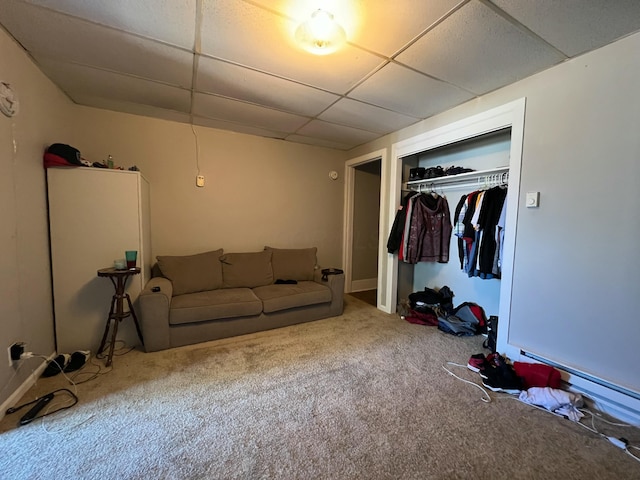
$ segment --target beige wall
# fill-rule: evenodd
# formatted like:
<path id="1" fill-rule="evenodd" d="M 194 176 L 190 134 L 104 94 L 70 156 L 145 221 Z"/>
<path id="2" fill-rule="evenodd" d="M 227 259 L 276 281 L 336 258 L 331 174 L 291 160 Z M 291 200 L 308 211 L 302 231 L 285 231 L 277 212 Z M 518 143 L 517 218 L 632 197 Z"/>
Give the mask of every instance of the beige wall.
<path id="1" fill-rule="evenodd" d="M 352 280 L 377 279 L 379 218 L 380 186 L 381 179 L 379 167 L 380 161 L 355 168 L 353 225 L 352 266 Z M 379 168 L 373 168 L 369 165 L 375 165 Z"/>
<path id="2" fill-rule="evenodd" d="M 220 248 L 229 252 L 262 250 L 265 245 L 280 247 L 298 247 L 317 246 L 320 265 L 341 266 L 342 225 L 344 186 L 342 179 L 332 181 L 327 174 L 332 170 L 342 171 L 346 154 L 339 151 L 195 126 L 198 138 L 200 173 L 205 176 L 205 188 L 198 188 L 195 183 L 197 172 L 195 138 L 189 125 L 79 106 L 79 119 L 74 140 L 85 157 L 93 161 L 101 160 L 111 153 L 115 162 L 126 167 L 136 164 L 151 184 L 151 223 L 153 256 L 189 254 Z"/>
<path id="3" fill-rule="evenodd" d="M 0 222 L 0 349 L 3 355 L 0 365 L 0 404 L 5 401 L 38 365 L 39 360 L 26 360 L 20 369 L 9 368 L 5 352 L 8 346 L 16 341 L 26 341 L 28 351 L 49 355 L 54 349 L 53 319 L 52 315 L 47 221 L 45 172 L 42 166 L 42 154 L 45 147 L 63 137 L 70 128 L 73 106 L 39 71 L 21 49 L 4 31 L 0 29 L 0 80 L 9 83 L 19 97 L 20 112 L 12 119 L 0 114 Z"/>
<path id="4" fill-rule="evenodd" d="M 4 31 L 0 30 L 0 81 L 9 82 L 20 97 L 21 112 L 12 119 L 0 115 L 0 219 L 2 226 L 0 237 L 0 348 L 3 352 L 14 341 L 26 341 L 28 350 L 49 355 L 55 349 L 51 295 L 45 172 L 42 166 L 42 154 L 47 145 L 58 142 L 73 145 L 89 160 L 99 161 L 112 154 L 116 163 L 127 167 L 136 164 L 151 184 L 152 254 L 185 254 L 223 247 L 227 251 L 261 250 L 264 246 L 295 247 L 317 246 L 319 263 L 324 266 L 341 267 L 342 225 L 344 189 L 343 179 L 331 180 L 327 174 L 332 170 L 342 171 L 346 154 L 339 151 L 199 127 L 195 127 L 200 143 L 199 169 L 206 179 L 206 187 L 195 187 L 196 172 L 195 139 L 189 125 L 73 105 L 40 71 Z M 34 363 L 16 370 L 0 362 L 0 404 L 7 401 L 38 365 L 39 360 L 27 360 Z M 96 206 L 96 216 L 101 208 L 109 208 L 108 203 Z"/>

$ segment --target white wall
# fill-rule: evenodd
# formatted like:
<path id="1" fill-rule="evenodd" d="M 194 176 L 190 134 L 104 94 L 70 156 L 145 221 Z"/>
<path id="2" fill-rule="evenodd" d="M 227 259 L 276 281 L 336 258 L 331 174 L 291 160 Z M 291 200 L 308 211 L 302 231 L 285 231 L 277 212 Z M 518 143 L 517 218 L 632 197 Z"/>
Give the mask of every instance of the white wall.
<path id="1" fill-rule="evenodd" d="M 33 358 L 22 363 L 19 369 L 9 367 L 5 351 L 15 341 L 25 341 L 27 350 L 47 355 L 54 351 L 53 317 L 52 312 L 46 202 L 46 188 L 42 157 L 45 146 L 63 139 L 71 128 L 73 105 L 44 76 L 10 37 L 0 28 L 0 81 L 8 82 L 18 95 L 20 106 L 19 114 L 11 118 L 0 115 L 0 225 L 0 346 L 3 356 L 0 362 L 0 405 L 27 379 L 42 360 Z"/>
<path id="2" fill-rule="evenodd" d="M 349 152 L 354 156 L 390 146 L 394 143 L 526 96 L 526 108 L 519 207 L 515 255 L 509 342 L 529 351 L 621 386 L 640 392 L 640 377 L 637 373 L 640 355 L 637 343 L 640 336 L 640 324 L 637 320 L 637 300 L 640 296 L 640 283 L 637 279 L 640 263 L 636 245 L 640 232 L 640 196 L 635 193 L 640 180 L 640 138 L 637 133 L 640 122 L 640 96 L 636 93 L 640 80 L 640 33 L 593 52 L 587 54 Z M 526 209 L 522 198 L 529 191 L 541 191 L 540 209 Z"/>
<path id="3" fill-rule="evenodd" d="M 454 304 L 458 305 L 464 302 L 473 302 L 482 306 L 487 316 L 499 314 L 500 300 L 500 279 L 483 279 L 479 277 L 470 277 L 461 269 L 458 254 L 457 237 L 452 237 L 450 245 L 450 260 L 447 264 L 422 262 L 414 265 L 413 284 L 412 291 L 423 290 L 425 286 L 438 289 L 446 285 L 454 292 Z M 426 168 L 440 165 L 444 168 L 451 166 L 464 166 L 479 171 L 509 165 L 510 132 L 501 132 L 483 138 L 419 155 L 419 165 Z M 474 188 L 448 189 L 444 192 L 448 202 L 453 225 L 456 220 L 454 216 L 456 207 L 461 196 L 472 192 Z"/>

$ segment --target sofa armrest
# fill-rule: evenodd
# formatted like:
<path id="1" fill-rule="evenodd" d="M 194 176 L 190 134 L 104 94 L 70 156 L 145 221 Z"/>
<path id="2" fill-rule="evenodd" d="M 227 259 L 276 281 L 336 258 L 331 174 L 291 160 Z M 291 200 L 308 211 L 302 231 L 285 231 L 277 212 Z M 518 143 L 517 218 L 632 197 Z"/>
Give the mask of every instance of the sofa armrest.
<path id="1" fill-rule="evenodd" d="M 344 299 L 344 294 L 345 278 L 344 274 L 337 274 L 327 275 L 326 280 L 322 280 L 322 269 L 318 268 L 314 273 L 314 281 L 322 285 L 328 286 L 332 292 L 331 313 L 334 317 L 343 313 Z"/>
<path id="2" fill-rule="evenodd" d="M 155 277 L 150 279 L 138 298 L 138 302 L 140 314 L 140 324 L 144 340 L 144 345 L 147 352 L 162 350 L 170 348 L 169 319 L 169 314 L 173 289 L 171 281 L 163 277 Z M 152 291 L 158 286 L 160 291 Z"/>

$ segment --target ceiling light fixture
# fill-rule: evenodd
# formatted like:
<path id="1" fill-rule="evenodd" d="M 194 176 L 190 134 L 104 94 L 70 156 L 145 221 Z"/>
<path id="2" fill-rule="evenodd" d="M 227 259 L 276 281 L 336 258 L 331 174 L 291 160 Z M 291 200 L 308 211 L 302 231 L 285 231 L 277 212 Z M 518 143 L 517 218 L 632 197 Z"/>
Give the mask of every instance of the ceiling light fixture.
<path id="1" fill-rule="evenodd" d="M 332 14 L 322 9 L 318 9 L 313 13 L 309 19 L 304 22 L 296 29 L 295 36 L 296 41 L 306 50 L 317 55 L 325 55 L 333 53 L 339 49 L 346 41 L 346 34 L 344 29 L 340 24 L 336 22 Z"/>

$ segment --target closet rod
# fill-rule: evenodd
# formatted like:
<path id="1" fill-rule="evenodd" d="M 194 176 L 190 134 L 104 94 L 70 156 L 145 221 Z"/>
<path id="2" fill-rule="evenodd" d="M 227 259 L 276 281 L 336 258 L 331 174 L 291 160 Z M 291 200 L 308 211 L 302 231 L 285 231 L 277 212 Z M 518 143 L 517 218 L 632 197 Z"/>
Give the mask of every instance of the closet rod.
<path id="1" fill-rule="evenodd" d="M 503 172 L 477 176 L 477 178 L 473 180 L 467 177 L 465 181 L 452 181 L 452 177 L 448 183 L 430 181 L 435 179 L 424 180 L 413 182 L 407 182 L 405 190 L 423 192 L 435 192 L 454 189 L 485 189 L 497 186 L 508 185 L 509 174 L 508 170 Z"/>

